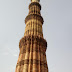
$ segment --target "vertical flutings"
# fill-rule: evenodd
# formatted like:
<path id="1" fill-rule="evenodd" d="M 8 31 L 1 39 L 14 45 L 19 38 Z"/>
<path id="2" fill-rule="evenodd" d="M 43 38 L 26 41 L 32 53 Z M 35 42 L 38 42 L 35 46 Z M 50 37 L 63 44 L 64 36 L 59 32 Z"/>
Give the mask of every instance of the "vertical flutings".
<path id="1" fill-rule="evenodd" d="M 44 52 L 46 52 L 47 44 L 46 40 L 43 38 L 43 34 L 42 27 L 44 21 L 42 17 L 40 12 L 41 8 L 41 5 L 39 3 L 40 0 L 31 0 L 31 2 L 29 6 L 29 11 L 28 15 L 25 19 L 25 24 L 26 24 L 24 36 L 20 41 L 19 44 L 20 51 L 19 56 L 17 63 L 15 72 L 48 72 L 48 69 L 46 57 L 46 53 Z"/>

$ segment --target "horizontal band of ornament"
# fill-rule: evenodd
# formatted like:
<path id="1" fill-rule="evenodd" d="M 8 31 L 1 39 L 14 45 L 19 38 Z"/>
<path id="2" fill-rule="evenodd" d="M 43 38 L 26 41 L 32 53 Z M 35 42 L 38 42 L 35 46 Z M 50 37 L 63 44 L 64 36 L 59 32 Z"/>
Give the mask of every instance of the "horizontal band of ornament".
<path id="1" fill-rule="evenodd" d="M 47 47 L 47 43 L 45 39 L 41 37 L 37 36 L 29 35 L 30 36 L 25 36 L 20 40 L 19 44 L 19 48 L 23 48 L 21 47 L 24 46 L 28 44 L 32 44 L 30 43 L 34 44 L 34 43 L 44 46 L 46 49 Z"/>
<path id="2" fill-rule="evenodd" d="M 30 10 L 30 6 L 31 7 L 35 5 L 39 7 L 41 11 L 41 5 L 40 4 L 36 2 L 32 2 L 31 4 L 30 2 L 29 8 Z"/>
<path id="3" fill-rule="evenodd" d="M 32 14 L 28 15 L 25 19 L 25 24 L 26 24 L 28 20 L 35 19 L 41 21 L 42 25 L 44 21 L 42 17 L 42 16 L 35 14 Z"/>
<path id="4" fill-rule="evenodd" d="M 20 54 L 18 55 L 20 55 L 24 53 L 26 53 L 25 49 L 24 51 L 20 52 Z M 46 56 L 45 52 L 41 52 L 43 51 L 39 52 L 41 53 L 45 56 Z M 38 51 L 36 51 L 31 51 L 28 53 L 33 52 L 31 53 L 36 52 Z"/>
<path id="5" fill-rule="evenodd" d="M 42 37 L 43 35 L 42 31 L 37 31 L 39 30 L 32 28 L 34 29 L 30 29 L 26 31 L 25 32 L 26 35 L 30 35 L 28 34 L 33 32 L 33 34 L 36 33 L 36 34 L 39 33 Z"/>
<path id="6" fill-rule="evenodd" d="M 20 54 L 23 54 L 27 52 L 29 53 L 32 52 L 33 53 L 34 52 L 41 53 L 46 56 L 46 52 L 45 54 L 46 50 L 47 49 L 41 48 L 40 47 L 38 51 L 38 48 L 32 48 L 30 51 L 30 48 L 22 48 L 24 49 L 20 50 Z M 42 51 L 42 49 L 43 49 L 43 50 Z"/>
<path id="7" fill-rule="evenodd" d="M 30 64 L 33 65 L 34 64 L 39 65 L 43 66 L 42 65 L 46 68 L 48 68 L 47 63 L 46 63 L 43 61 L 32 59 L 25 59 L 27 60 L 23 60 L 18 63 L 17 63 L 16 67 L 26 64 Z"/>

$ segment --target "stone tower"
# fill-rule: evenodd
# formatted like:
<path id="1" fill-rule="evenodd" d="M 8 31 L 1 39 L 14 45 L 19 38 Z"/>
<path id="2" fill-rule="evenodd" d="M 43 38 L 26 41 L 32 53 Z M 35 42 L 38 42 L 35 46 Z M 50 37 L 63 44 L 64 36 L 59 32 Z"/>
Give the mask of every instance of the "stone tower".
<path id="1" fill-rule="evenodd" d="M 24 37 L 20 40 L 19 45 L 20 50 L 19 57 L 17 63 L 15 72 L 48 72 L 48 68 L 47 64 L 46 55 L 47 43 L 45 39 L 43 37 L 42 27 L 43 23 L 44 22 L 40 12 L 41 8 L 41 5 L 39 3 L 40 0 L 31 0 L 31 2 L 29 6 L 29 13 L 27 17 L 25 19 L 26 28 L 25 29 Z"/>

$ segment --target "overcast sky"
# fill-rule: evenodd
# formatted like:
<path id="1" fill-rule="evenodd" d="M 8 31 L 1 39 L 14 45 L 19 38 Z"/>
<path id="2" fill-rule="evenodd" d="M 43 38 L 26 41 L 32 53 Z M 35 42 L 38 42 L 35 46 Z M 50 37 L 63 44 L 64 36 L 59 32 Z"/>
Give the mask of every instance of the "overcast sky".
<path id="1" fill-rule="evenodd" d="M 48 44 L 47 50 L 46 52 L 47 56 L 47 60 L 49 69 L 49 72 L 72 72 L 72 0 L 41 0 L 40 3 L 42 7 L 41 14 L 42 15 L 44 19 L 43 30 L 44 38 L 47 40 Z M 0 72 L 15 72 L 15 69 L 18 58 L 19 52 L 19 40 L 23 37 L 25 29 L 25 25 L 24 20 L 25 18 L 28 14 L 28 8 L 30 1 L 31 0 L 0 0 Z"/>

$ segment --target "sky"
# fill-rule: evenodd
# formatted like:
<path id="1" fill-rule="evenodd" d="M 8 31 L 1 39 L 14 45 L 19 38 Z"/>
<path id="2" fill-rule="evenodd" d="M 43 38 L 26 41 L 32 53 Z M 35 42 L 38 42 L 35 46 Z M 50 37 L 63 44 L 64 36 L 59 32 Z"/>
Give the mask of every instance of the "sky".
<path id="1" fill-rule="evenodd" d="M 42 7 L 41 14 L 44 19 L 43 29 L 43 33 L 44 37 L 47 41 L 48 45 L 46 53 L 48 66 L 49 70 L 49 72 L 72 72 L 72 0 L 41 0 L 40 3 Z M 19 43 L 20 39 L 24 36 L 25 27 L 25 23 L 24 22 L 25 18 L 28 14 L 28 7 L 30 3 L 30 0 L 0 0 L 0 72 L 15 72 L 15 68 L 17 63 L 19 52 Z"/>

